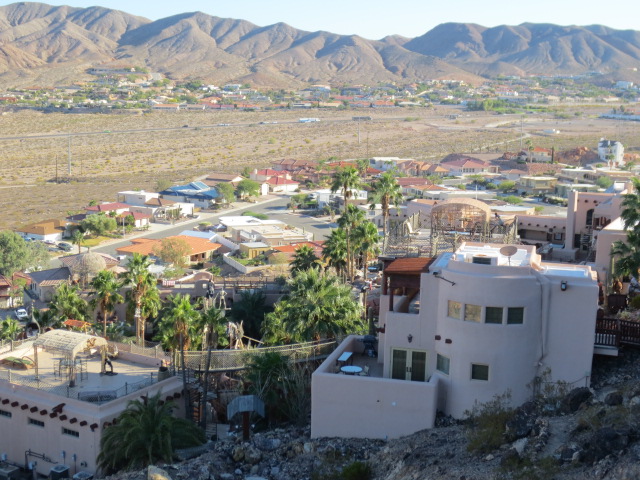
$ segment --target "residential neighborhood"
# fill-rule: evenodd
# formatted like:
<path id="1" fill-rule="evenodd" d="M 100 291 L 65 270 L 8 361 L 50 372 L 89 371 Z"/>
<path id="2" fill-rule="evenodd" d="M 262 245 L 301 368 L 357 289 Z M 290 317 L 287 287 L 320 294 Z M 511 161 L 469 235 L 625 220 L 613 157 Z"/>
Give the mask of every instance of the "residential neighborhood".
<path id="1" fill-rule="evenodd" d="M 617 357 L 626 343 L 640 342 L 640 335 L 622 334 L 622 311 L 631 306 L 638 267 L 629 252 L 634 238 L 625 205 L 638 200 L 637 155 L 617 141 L 602 138 L 586 149 L 578 162 L 562 163 L 564 153 L 533 146 L 495 154 L 455 153 L 433 162 L 397 157 L 376 157 L 312 162 L 278 158 L 270 167 L 247 169 L 236 174 L 202 171 L 199 176 L 151 191 L 128 189 L 81 206 L 64 218 L 45 219 L 2 233 L 3 256 L 0 283 L 2 314 L 0 356 L 0 423 L 37 425 L 40 437 L 27 428 L 6 451 L 7 457 L 18 457 L 28 448 L 49 453 L 51 440 L 80 459 L 88 476 L 120 467 L 106 463 L 100 440 L 117 426 L 131 399 L 140 397 L 181 404 L 177 411 L 208 440 L 237 436 L 232 399 L 244 397 L 238 388 L 255 367 L 244 353 L 283 347 L 282 363 L 296 357 L 307 367 L 311 437 L 397 438 L 435 427 L 438 414 L 462 420 L 475 405 L 509 391 L 509 405 L 516 406 L 530 399 L 530 384 L 539 380 L 574 387 L 589 385 L 593 355 Z M 209 365 L 210 381 L 195 374 L 203 369 L 208 349 L 225 360 Z M 257 394 L 255 402 L 284 402 L 287 398 L 263 399 Z M 50 466 L 33 464 L 41 475 L 49 474 Z M 283 410 L 278 418 L 292 420 L 293 410 Z M 309 357 L 309 344 L 322 355 Z M 180 350 L 188 353 L 186 360 L 177 361 Z M 182 372 L 195 379 L 185 383 Z"/>

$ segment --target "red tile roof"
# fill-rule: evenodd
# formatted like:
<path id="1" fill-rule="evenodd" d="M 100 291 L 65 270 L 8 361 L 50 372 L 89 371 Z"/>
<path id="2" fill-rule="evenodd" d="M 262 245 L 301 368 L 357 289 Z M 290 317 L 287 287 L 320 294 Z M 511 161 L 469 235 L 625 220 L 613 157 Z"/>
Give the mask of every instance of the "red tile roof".
<path id="1" fill-rule="evenodd" d="M 277 176 L 279 177 L 272 177 L 265 181 L 270 185 L 275 185 L 273 186 L 282 185 L 299 185 L 299 182 L 298 182 L 281 177 Z"/>

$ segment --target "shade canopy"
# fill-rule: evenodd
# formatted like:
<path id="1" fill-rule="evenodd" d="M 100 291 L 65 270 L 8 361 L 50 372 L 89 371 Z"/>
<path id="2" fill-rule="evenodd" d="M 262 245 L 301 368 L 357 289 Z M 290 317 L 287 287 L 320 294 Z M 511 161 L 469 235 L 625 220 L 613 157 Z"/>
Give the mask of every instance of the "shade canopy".
<path id="1" fill-rule="evenodd" d="M 78 353 L 90 348 L 94 348 L 108 345 L 107 340 L 101 337 L 70 331 L 56 329 L 45 333 L 39 336 L 33 343 L 33 347 L 42 347 L 49 351 L 56 351 L 70 357 L 75 357 Z"/>

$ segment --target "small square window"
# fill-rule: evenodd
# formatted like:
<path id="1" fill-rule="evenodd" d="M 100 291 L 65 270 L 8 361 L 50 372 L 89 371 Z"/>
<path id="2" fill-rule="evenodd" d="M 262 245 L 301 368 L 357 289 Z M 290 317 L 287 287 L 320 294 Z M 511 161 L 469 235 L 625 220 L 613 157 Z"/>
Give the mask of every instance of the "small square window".
<path id="1" fill-rule="evenodd" d="M 471 379 L 476 380 L 489 381 L 489 366 L 480 364 L 472 364 L 471 373 Z"/>
<path id="2" fill-rule="evenodd" d="M 449 300 L 448 303 L 448 314 L 447 312 L 448 317 L 452 318 L 461 319 L 461 303 L 456 301 Z"/>
<path id="3" fill-rule="evenodd" d="M 466 304 L 464 310 L 464 320 L 474 322 L 480 323 L 481 321 L 482 307 L 478 305 Z"/>
<path id="4" fill-rule="evenodd" d="M 450 360 L 448 357 L 438 354 L 437 353 L 436 370 L 447 375 L 449 375 L 450 365 Z"/>
<path id="5" fill-rule="evenodd" d="M 523 324 L 524 314 L 524 307 L 509 307 L 507 314 L 507 324 Z"/>
<path id="6" fill-rule="evenodd" d="M 0 410 L 0 417 L 12 418 L 12 413 L 8 411 L 2 410 Z"/>
<path id="7" fill-rule="evenodd" d="M 503 307 L 486 307 L 485 316 L 485 323 L 490 324 L 503 324 Z"/>

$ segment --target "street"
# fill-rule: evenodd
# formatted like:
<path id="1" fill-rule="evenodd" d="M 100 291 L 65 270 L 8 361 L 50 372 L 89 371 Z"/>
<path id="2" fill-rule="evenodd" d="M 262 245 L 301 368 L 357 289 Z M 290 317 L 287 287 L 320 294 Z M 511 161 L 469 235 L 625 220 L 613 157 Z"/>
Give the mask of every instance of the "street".
<path id="1" fill-rule="evenodd" d="M 288 196 L 280 196 L 260 204 L 245 204 L 241 207 L 214 213 L 200 213 L 200 218 L 178 224 L 174 226 L 168 226 L 155 231 L 133 234 L 126 239 L 110 243 L 106 245 L 93 248 L 93 251 L 114 255 L 116 254 L 116 248 L 130 244 L 132 239 L 139 237 L 157 239 L 179 234 L 183 231 L 192 229 L 204 221 L 216 224 L 221 216 L 232 216 L 241 215 L 244 211 L 268 214 L 270 219 L 280 220 L 295 227 L 302 228 L 307 232 L 312 232 L 314 240 L 322 240 L 331 233 L 331 224 L 326 221 L 303 215 L 290 213 L 286 208 L 290 200 Z"/>

